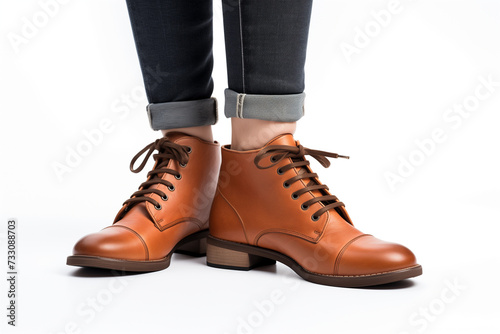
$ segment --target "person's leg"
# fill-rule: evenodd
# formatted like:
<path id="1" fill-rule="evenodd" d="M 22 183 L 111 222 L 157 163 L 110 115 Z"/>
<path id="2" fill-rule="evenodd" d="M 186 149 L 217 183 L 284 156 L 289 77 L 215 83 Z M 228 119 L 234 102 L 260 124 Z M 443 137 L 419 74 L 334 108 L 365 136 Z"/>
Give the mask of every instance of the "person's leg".
<path id="1" fill-rule="evenodd" d="M 216 101 L 210 97 L 212 93 L 212 2 L 208 0 L 127 0 L 134 35 L 149 103 L 147 109 L 152 129 L 161 130 L 164 136 L 148 145 L 133 158 L 130 167 L 132 172 L 141 172 L 150 157 L 155 160 L 154 168 L 147 173 L 147 178 L 123 205 L 112 225 L 96 233 L 89 234 L 76 243 L 72 256 L 68 257 L 67 264 L 71 265 L 133 271 L 150 271 L 163 269 L 169 266 L 172 253 L 177 252 L 199 256 L 205 254 L 209 212 L 213 200 L 220 163 L 220 145 L 212 140 L 211 126 L 217 119 Z M 145 159 L 135 168 L 136 162 L 145 153 Z"/>
<path id="2" fill-rule="evenodd" d="M 213 89 L 212 70 L 213 66 L 212 45 L 213 36 L 212 27 L 212 0 L 164 0 L 160 1 L 142 0 L 127 0 L 127 4 L 149 104 L 147 110 L 153 130 L 162 130 L 163 134 L 174 131 L 181 131 L 212 142 L 211 125 L 217 121 L 216 101 L 211 96 Z"/>
<path id="3" fill-rule="evenodd" d="M 229 88 L 226 92 L 225 115 L 232 118 L 233 132 L 232 146 L 222 147 L 222 163 L 218 188 L 211 211 L 206 264 L 221 268 L 246 270 L 280 261 L 290 267 L 305 279 L 320 284 L 349 287 L 382 284 L 420 275 L 422 271 L 412 252 L 403 246 L 385 242 L 355 229 L 343 203 L 320 182 L 317 174 L 313 172 L 305 155 L 311 155 L 325 167 L 330 165 L 328 158 L 346 157 L 331 153 L 304 148 L 293 136 L 295 123 L 303 114 L 304 65 L 312 0 L 269 0 L 265 1 L 225 0 L 224 17 L 228 60 Z"/>
<path id="4" fill-rule="evenodd" d="M 295 132 L 295 122 L 303 116 L 304 90 L 304 69 L 312 4 L 312 0 L 296 0 L 292 2 L 285 0 L 253 1 L 223 0 L 224 24 L 228 73 L 228 89 L 226 93 L 225 115 L 232 118 L 232 147 L 241 150 L 262 147 L 265 143 L 278 134 Z"/>

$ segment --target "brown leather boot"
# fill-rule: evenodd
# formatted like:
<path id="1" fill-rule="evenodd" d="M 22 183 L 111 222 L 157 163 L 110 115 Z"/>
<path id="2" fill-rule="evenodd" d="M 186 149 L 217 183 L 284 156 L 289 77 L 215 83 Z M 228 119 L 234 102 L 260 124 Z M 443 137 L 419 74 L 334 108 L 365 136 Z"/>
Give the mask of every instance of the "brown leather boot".
<path id="1" fill-rule="evenodd" d="M 245 270 L 279 261 L 288 266 L 306 280 L 316 283 L 335 286 L 356 287 L 383 284 L 421 275 L 422 269 L 409 249 L 397 244 L 385 242 L 355 229 L 342 202 L 328 192 L 328 187 L 320 183 L 316 174 L 312 172 L 304 155 L 310 155 L 315 158 L 325 167 L 330 166 L 327 157 L 343 157 L 332 153 L 306 149 L 289 134 L 276 137 L 260 150 L 234 151 L 227 146 L 222 148 L 222 163 L 217 190 L 210 217 L 210 234 L 208 238 L 207 264 L 214 267 Z"/>
<path id="2" fill-rule="evenodd" d="M 148 178 L 123 206 L 112 225 L 96 233 L 85 236 L 75 245 L 73 255 L 67 258 L 67 265 L 103 268 L 128 271 L 154 271 L 169 267 L 171 257 L 174 252 L 198 256 L 205 255 L 209 212 L 213 200 L 220 163 L 220 149 L 218 143 L 213 143 L 180 133 L 171 133 L 166 137 L 159 139 L 147 146 L 134 157 L 130 167 L 133 172 L 140 172 L 153 152 L 158 151 L 154 156 L 156 162 L 154 167 L 148 174 Z M 147 151 L 147 155 L 137 169 L 133 168 L 134 162 Z"/>

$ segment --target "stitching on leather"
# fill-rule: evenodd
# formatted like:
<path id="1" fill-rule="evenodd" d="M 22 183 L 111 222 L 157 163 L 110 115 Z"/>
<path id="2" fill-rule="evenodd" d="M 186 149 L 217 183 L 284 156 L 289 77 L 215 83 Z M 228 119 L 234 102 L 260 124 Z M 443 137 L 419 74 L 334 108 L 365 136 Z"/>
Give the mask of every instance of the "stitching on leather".
<path id="1" fill-rule="evenodd" d="M 330 277 L 364 277 L 377 276 L 377 275 L 393 273 L 408 269 L 416 268 L 420 267 L 420 265 L 416 265 L 409 267 L 395 270 L 375 273 L 370 274 L 350 275 L 334 275 L 317 273 L 306 269 L 299 264 L 298 264 L 296 260 L 295 260 L 289 256 L 283 253 L 275 251 L 274 250 L 262 247 L 260 247 L 259 248 L 263 249 L 278 253 L 289 258 L 290 259 L 301 268 L 308 273 L 319 276 Z M 227 240 L 221 239 L 213 236 L 210 236 L 213 238 L 222 241 L 229 241 Z M 233 243 L 239 244 L 241 245 L 248 246 L 248 245 L 238 242 L 230 241 Z M 284 264 L 282 261 L 276 260 L 278 261 Z M 259 247 L 258 246 L 252 246 L 255 247 Z M 361 236 L 365 236 L 367 235 L 363 235 Z M 285 264 L 287 267 L 288 265 Z"/>
<path id="2" fill-rule="evenodd" d="M 227 199 L 222 193 L 220 190 L 219 186 L 217 189 L 217 191 L 220 195 L 230 207 L 234 212 L 237 216 L 239 220 L 242 227 L 243 232 L 246 240 L 248 244 L 249 242 L 246 232 L 246 229 L 242 220 L 241 217 L 237 211 L 231 204 Z"/>
<path id="3" fill-rule="evenodd" d="M 195 218 L 189 217 L 183 217 L 181 218 L 176 220 L 169 223 L 165 225 L 161 225 L 160 231 L 164 231 L 167 229 L 184 222 L 188 223 L 192 223 L 196 225 L 201 230 L 204 224 L 202 221 Z"/>
<path id="4" fill-rule="evenodd" d="M 336 275 L 338 272 L 341 260 L 342 257 L 345 252 L 349 246 L 357 240 L 363 237 L 368 236 L 372 236 L 369 234 L 362 234 L 352 239 L 344 245 L 340 252 L 338 254 L 335 261 L 334 270 L 333 274 Z"/>
<path id="5" fill-rule="evenodd" d="M 113 225 L 108 227 L 120 227 L 125 228 L 125 229 L 130 231 L 136 235 L 142 243 L 145 250 L 146 256 L 146 261 L 149 261 L 149 251 L 147 245 L 141 235 L 134 230 L 127 226 L 121 225 Z"/>
<path id="6" fill-rule="evenodd" d="M 286 235 L 290 235 L 298 237 L 302 238 L 300 239 L 305 239 L 314 243 L 317 238 L 313 238 L 308 236 L 307 235 L 292 231 L 286 229 L 272 228 L 274 229 L 269 229 L 262 231 L 256 236 L 255 241 L 255 245 L 257 245 L 260 238 L 264 236 L 266 234 L 274 233 L 278 233 Z"/>
<path id="7" fill-rule="evenodd" d="M 309 273 L 316 275 L 330 277 L 364 277 L 375 276 L 383 274 L 394 273 L 403 270 L 408 269 L 417 268 L 421 265 L 416 265 L 414 266 L 405 268 L 389 271 L 380 272 L 371 274 L 350 275 L 333 275 L 317 273 L 310 271 L 304 268 L 301 269 L 303 269 Z"/>
<path id="8" fill-rule="evenodd" d="M 324 222 L 323 227 L 321 231 L 318 231 L 319 233 L 315 240 L 315 243 L 319 243 L 322 238 L 324 235 L 325 230 L 326 230 L 328 225 L 330 222 L 330 214 L 328 210 L 326 213 L 327 214 L 325 224 Z"/>

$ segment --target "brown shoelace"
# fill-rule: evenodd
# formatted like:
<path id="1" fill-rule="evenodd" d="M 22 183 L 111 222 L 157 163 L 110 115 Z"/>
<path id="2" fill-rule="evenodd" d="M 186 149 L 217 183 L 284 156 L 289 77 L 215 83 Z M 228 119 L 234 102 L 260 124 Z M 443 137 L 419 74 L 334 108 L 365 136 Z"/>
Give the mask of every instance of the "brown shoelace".
<path id="1" fill-rule="evenodd" d="M 309 166 L 309 161 L 305 159 L 305 155 L 309 155 L 316 159 L 323 167 L 327 168 L 331 165 L 327 157 L 334 158 L 344 158 L 349 159 L 349 157 L 333 153 L 305 148 L 301 145 L 296 146 L 278 145 L 272 145 L 264 148 L 259 152 L 255 158 L 254 162 L 257 167 L 261 169 L 265 169 L 270 168 L 278 164 L 284 159 L 291 158 L 293 162 L 277 169 L 277 173 L 280 175 L 293 168 L 299 168 Z M 300 180 L 307 179 L 311 180 L 305 187 L 292 193 L 292 198 L 296 200 L 303 194 L 315 190 L 321 191 L 330 189 L 325 185 L 316 183 L 313 179 L 319 176 L 315 173 L 310 173 L 306 171 L 297 175 L 285 181 L 282 185 L 287 189 L 290 185 Z M 337 197 L 333 195 L 323 195 L 306 201 L 302 203 L 301 208 L 306 211 L 312 204 L 319 202 L 323 203 L 323 207 L 312 214 L 311 219 L 316 222 L 321 215 L 329 210 L 337 207 L 344 206 L 344 203 L 339 201 Z M 261 161 L 270 156 L 271 164 L 267 166 L 260 165 Z"/>
<path id="2" fill-rule="evenodd" d="M 169 196 L 159 189 L 148 188 L 153 185 L 160 184 L 165 185 L 170 191 L 174 191 L 176 187 L 170 182 L 161 178 L 164 173 L 173 175 L 177 179 L 182 178 L 181 174 L 177 171 L 166 167 L 170 160 L 178 161 L 181 167 L 185 167 L 189 160 L 189 155 L 191 152 L 191 147 L 176 144 L 163 137 L 148 145 L 134 156 L 130 164 L 130 170 L 135 173 L 142 171 L 153 152 L 157 149 L 158 153 L 152 156 L 157 163 L 154 169 L 147 173 L 148 179 L 140 185 L 139 190 L 134 193 L 130 199 L 126 200 L 123 204 L 129 204 L 128 208 L 138 203 L 145 201 L 152 203 L 158 211 L 162 205 L 152 198 L 144 195 L 154 193 L 160 196 L 163 201 L 167 200 Z M 147 151 L 148 151 L 145 157 L 139 167 L 134 169 L 134 163 Z"/>

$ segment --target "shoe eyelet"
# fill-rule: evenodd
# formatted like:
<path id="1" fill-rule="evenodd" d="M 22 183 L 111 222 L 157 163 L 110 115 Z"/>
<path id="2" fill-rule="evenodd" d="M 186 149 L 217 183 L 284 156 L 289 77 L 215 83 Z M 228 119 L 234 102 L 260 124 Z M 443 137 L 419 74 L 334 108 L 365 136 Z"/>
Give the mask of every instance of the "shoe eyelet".
<path id="1" fill-rule="evenodd" d="M 157 210 L 161 210 L 162 208 L 161 204 L 158 204 L 158 206 L 155 205 L 154 208 Z"/>
<path id="2" fill-rule="evenodd" d="M 300 196 L 294 193 L 291 195 L 291 197 L 293 200 L 297 200 L 299 197 Z"/>
<path id="3" fill-rule="evenodd" d="M 305 211 L 309 209 L 309 206 L 306 206 L 302 204 L 301 207 L 301 209 Z"/>
<path id="4" fill-rule="evenodd" d="M 187 146 L 186 149 L 188 154 L 192 153 L 192 148 L 189 146 Z"/>
<path id="5" fill-rule="evenodd" d="M 171 185 L 173 186 L 167 186 L 167 189 L 170 191 L 174 191 L 175 190 L 175 186 Z"/>
<path id="6" fill-rule="evenodd" d="M 166 194 L 165 196 L 161 196 L 161 198 L 163 201 L 167 201 L 168 200 L 168 196 Z"/>
<path id="7" fill-rule="evenodd" d="M 180 163 L 179 164 L 180 167 L 185 168 L 187 165 L 188 164 L 184 164 Z"/>
<path id="8" fill-rule="evenodd" d="M 284 188 L 289 188 L 290 186 L 291 185 L 286 182 L 284 182 L 283 185 Z"/>
<path id="9" fill-rule="evenodd" d="M 277 170 L 277 174 L 279 175 L 283 175 L 285 173 L 280 169 L 282 168 L 278 168 Z"/>
<path id="10" fill-rule="evenodd" d="M 311 218 L 312 221 L 318 221 L 319 219 L 319 217 L 314 215 L 312 215 Z"/>
<path id="11" fill-rule="evenodd" d="M 275 156 L 271 156 L 270 160 L 272 160 L 270 161 L 274 163 L 277 162 L 277 158 L 276 160 Z"/>
<path id="12" fill-rule="evenodd" d="M 175 174 L 175 179 L 180 180 L 182 177 L 182 175 L 180 174 L 176 175 Z"/>

